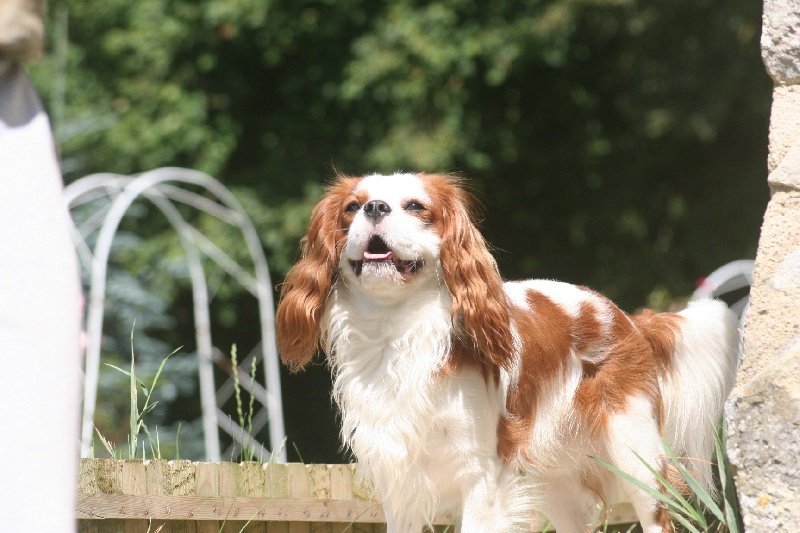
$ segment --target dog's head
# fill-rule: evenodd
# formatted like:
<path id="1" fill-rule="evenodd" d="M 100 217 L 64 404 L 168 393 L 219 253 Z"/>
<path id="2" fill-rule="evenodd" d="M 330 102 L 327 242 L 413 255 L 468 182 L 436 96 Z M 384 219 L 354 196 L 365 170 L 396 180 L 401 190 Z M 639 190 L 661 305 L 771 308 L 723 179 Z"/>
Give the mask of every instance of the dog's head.
<path id="1" fill-rule="evenodd" d="M 479 354 L 482 360 L 508 357 L 512 349 L 506 298 L 494 259 L 472 221 L 473 200 L 455 177 L 429 174 L 396 174 L 388 176 L 339 177 L 312 212 L 301 258 L 286 277 L 277 314 L 278 344 L 284 362 L 294 369 L 301 369 L 317 351 L 320 335 L 319 324 L 329 293 L 338 280 L 376 306 L 407 298 L 412 291 L 430 290 L 431 284 L 442 284 L 451 295 L 455 331 L 462 345 Z"/>
<path id="2" fill-rule="evenodd" d="M 435 275 L 444 227 L 444 215 L 438 201 L 434 202 L 432 190 L 416 175 L 403 174 L 389 177 L 374 175 L 363 178 L 347 194 L 342 211 L 343 223 L 346 233 L 339 257 L 339 274 L 355 289 L 369 293 L 377 300 L 398 298 L 423 280 Z"/>

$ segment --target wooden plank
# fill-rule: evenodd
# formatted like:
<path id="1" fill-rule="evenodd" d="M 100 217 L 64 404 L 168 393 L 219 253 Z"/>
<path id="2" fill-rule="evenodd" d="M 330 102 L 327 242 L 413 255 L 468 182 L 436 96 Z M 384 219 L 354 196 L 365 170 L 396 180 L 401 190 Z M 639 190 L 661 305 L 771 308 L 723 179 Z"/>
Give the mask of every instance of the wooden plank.
<path id="1" fill-rule="evenodd" d="M 196 464 L 188 460 L 174 460 L 168 462 L 170 473 L 170 481 L 169 488 L 167 492 L 172 495 L 195 495 L 195 476 Z"/>
<path id="2" fill-rule="evenodd" d="M 266 533 L 289 533 L 289 522 L 281 521 L 272 521 L 266 523 Z"/>
<path id="3" fill-rule="evenodd" d="M 298 499 L 306 499 L 309 495 L 309 481 L 308 470 L 305 464 L 298 463 L 291 463 L 286 465 L 287 473 L 287 497 Z"/>
<path id="4" fill-rule="evenodd" d="M 147 487 L 146 494 L 151 495 L 169 495 L 169 492 L 176 489 L 172 482 L 172 469 L 168 461 L 160 459 L 149 460 L 144 462 L 146 487 Z M 183 521 L 151 520 L 145 533 L 196 533 L 197 527 L 195 522 Z M 186 488 L 177 483 L 177 492 L 185 492 Z M 218 533 L 215 530 L 202 533 Z M 178 468 L 179 475 L 184 471 Z"/>
<path id="5" fill-rule="evenodd" d="M 288 496 L 288 470 L 287 465 L 276 463 L 267 463 L 265 466 L 266 492 L 266 497 L 284 498 Z"/>
<path id="6" fill-rule="evenodd" d="M 288 526 L 289 533 L 310 533 L 311 529 L 311 524 L 307 522 L 289 522 L 289 528 Z"/>
<path id="7" fill-rule="evenodd" d="M 361 500 L 368 500 L 377 499 L 375 490 L 371 483 L 361 475 L 357 464 L 346 465 L 350 468 L 353 481 L 353 498 Z"/>
<path id="8" fill-rule="evenodd" d="M 314 464 L 312 465 L 307 465 L 308 476 L 309 480 L 309 497 L 319 499 L 331 499 L 331 484 L 330 469 L 329 465 L 321 464 Z"/>
<path id="9" fill-rule="evenodd" d="M 122 494 L 135 495 L 145 495 L 147 489 L 145 475 L 145 466 L 142 460 L 124 460 L 121 465 L 121 475 L 120 486 Z"/>
<path id="10" fill-rule="evenodd" d="M 198 496 L 215 496 L 219 495 L 218 488 L 218 475 L 219 463 L 196 462 L 195 481 L 195 494 Z"/>
<path id="11" fill-rule="evenodd" d="M 114 494 L 78 494 L 78 519 L 147 518 L 171 520 L 220 520 L 227 516 L 232 519 L 239 517 L 253 517 L 260 521 L 349 522 L 355 520 L 359 522 L 380 522 L 384 520 L 382 509 L 373 502 L 348 500 L 248 498 L 233 496 L 203 497 L 199 496 L 164 496 L 150 495 L 138 496 Z"/>
<path id="12" fill-rule="evenodd" d="M 338 500 L 353 500 L 353 481 L 352 470 L 346 465 L 336 464 L 329 467 L 330 475 L 330 498 Z"/>
<path id="13" fill-rule="evenodd" d="M 109 494 L 117 494 L 121 493 L 121 472 L 122 462 L 109 459 L 95 459 L 96 462 L 94 470 L 96 487 L 98 493 Z"/>
<path id="14" fill-rule="evenodd" d="M 145 466 L 142 460 L 131 459 L 122 461 L 121 468 L 121 475 L 120 484 L 122 493 L 126 495 L 140 496 L 145 495 L 147 490 L 145 472 Z M 138 520 L 125 520 L 124 525 L 124 533 L 135 533 L 146 532 L 148 529 L 150 516 L 144 519 Z M 121 507 L 120 510 L 123 519 L 126 513 L 125 507 Z"/>
<path id="15" fill-rule="evenodd" d="M 334 533 L 333 524 L 329 522 L 312 522 L 310 525 L 310 533 Z"/>
<path id="16" fill-rule="evenodd" d="M 386 531 L 382 506 L 373 500 L 372 489 L 359 479 L 356 465 L 323 465 L 242 463 L 193 463 L 189 461 L 116 461 L 108 459 L 85 459 L 80 462 L 77 514 L 80 533 L 134 532 L 153 533 L 163 525 L 162 533 L 218 533 L 223 520 L 227 519 L 223 532 L 238 533 L 248 519 L 255 518 L 245 531 L 255 533 L 344 533 L 376 533 Z M 618 504 L 607 513 L 607 524 L 635 523 L 636 517 L 630 504 Z M 434 520 L 438 524 L 452 523 L 454 517 L 443 514 Z"/>
<path id="17" fill-rule="evenodd" d="M 261 520 L 255 519 L 262 517 L 266 512 L 264 508 L 270 502 L 272 498 L 267 498 L 267 485 L 265 464 L 254 462 L 244 462 L 240 464 L 241 478 L 241 483 L 239 488 L 238 495 L 248 498 L 258 498 L 265 501 L 264 507 L 257 509 L 253 516 L 247 515 L 242 515 L 245 524 L 249 523 L 246 529 L 247 533 L 267 533 L 266 523 Z"/>
<path id="18" fill-rule="evenodd" d="M 196 464 L 196 495 L 204 497 L 209 496 L 215 497 L 219 495 L 218 488 L 218 476 L 219 464 L 204 462 Z M 219 533 L 221 523 L 218 521 L 198 521 L 196 524 L 197 533 Z"/>
<path id="19" fill-rule="evenodd" d="M 97 482 L 96 475 L 97 460 L 93 459 L 80 459 L 79 469 L 78 492 L 81 493 L 96 493 L 100 492 Z"/>
<path id="20" fill-rule="evenodd" d="M 78 520 L 77 533 L 101 533 L 99 529 L 100 525 L 104 522 L 97 520 Z"/>
<path id="21" fill-rule="evenodd" d="M 125 520 L 119 519 L 108 519 L 110 520 L 105 520 L 98 524 L 98 533 L 120 533 L 125 531 Z"/>
<path id="22" fill-rule="evenodd" d="M 165 480 L 165 489 L 168 495 L 174 497 L 194 496 L 196 493 L 196 464 L 187 460 L 173 460 L 166 463 Z M 161 523 L 166 524 L 160 533 L 197 533 L 197 522 L 193 520 L 168 521 Z M 155 533 L 152 529 L 149 533 Z"/>
<path id="23" fill-rule="evenodd" d="M 196 533 L 198 524 L 203 523 L 201 522 L 186 520 L 181 521 L 166 521 L 159 524 L 164 528 L 160 531 L 156 531 L 156 526 L 150 529 L 145 533 Z"/>
<path id="24" fill-rule="evenodd" d="M 239 485 L 241 474 L 239 465 L 235 463 L 224 462 L 218 464 L 218 492 L 219 496 L 238 496 Z"/>
<path id="25" fill-rule="evenodd" d="M 171 470 L 167 460 L 149 460 L 144 463 L 145 471 L 146 493 L 152 495 L 162 495 L 169 494 L 171 489 L 171 483 L 169 482 L 171 477 Z"/>
<path id="26" fill-rule="evenodd" d="M 179 521 L 191 520 L 191 523 L 201 524 L 205 521 L 218 522 L 226 515 L 254 517 L 253 521 L 288 522 L 288 533 L 314 533 L 328 530 L 316 526 L 305 528 L 296 524 L 328 523 L 333 522 L 342 523 L 343 527 L 351 522 L 358 524 L 379 524 L 384 522 L 383 510 L 375 502 L 363 501 L 326 500 L 310 499 L 303 500 L 259 498 L 184 496 L 78 494 L 78 516 L 83 524 L 87 519 L 107 519 L 100 531 L 123 530 L 125 521 L 140 519 L 152 519 L 154 525 L 160 525 L 161 521 L 167 521 L 171 531 L 175 531 Z M 637 520 L 630 504 L 615 505 L 615 509 L 608 516 L 608 524 L 632 523 Z M 239 529 L 245 524 L 240 519 Z M 353 531 L 364 531 L 363 527 Z"/>
<path id="27" fill-rule="evenodd" d="M 243 513 L 241 505 L 235 505 L 241 498 L 238 497 L 243 484 L 243 473 L 239 464 L 227 462 L 218 464 L 218 486 L 219 496 L 230 497 L 225 504 L 220 500 L 213 510 L 217 517 L 221 525 L 221 533 L 238 533 L 244 526 L 245 522 L 240 522 L 237 518 Z M 243 512 L 248 516 L 252 516 L 252 513 Z"/>
<path id="28" fill-rule="evenodd" d="M 171 520 L 216 521 L 224 520 L 241 522 L 239 529 L 246 520 L 261 521 L 278 521 L 379 523 L 385 521 L 382 507 L 375 501 L 269 498 L 248 498 L 236 496 L 219 497 L 182 496 L 78 494 L 78 517 L 88 519 L 138 518 Z M 437 523 L 452 523 L 453 518 L 450 514 L 437 517 Z"/>
<path id="29" fill-rule="evenodd" d="M 237 492 L 238 496 L 266 498 L 267 494 L 266 473 L 265 467 L 262 463 L 250 462 L 244 462 L 239 465 L 240 473 L 240 485 Z"/>

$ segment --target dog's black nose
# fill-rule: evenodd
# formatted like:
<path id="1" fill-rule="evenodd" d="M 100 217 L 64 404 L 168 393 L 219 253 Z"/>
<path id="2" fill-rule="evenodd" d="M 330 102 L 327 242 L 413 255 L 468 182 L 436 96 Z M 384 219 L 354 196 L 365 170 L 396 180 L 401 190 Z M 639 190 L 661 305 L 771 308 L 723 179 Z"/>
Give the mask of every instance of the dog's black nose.
<path id="1" fill-rule="evenodd" d="M 372 200 L 365 204 L 363 208 L 365 215 L 375 223 L 376 223 L 391 212 L 391 207 L 386 202 L 379 200 Z"/>

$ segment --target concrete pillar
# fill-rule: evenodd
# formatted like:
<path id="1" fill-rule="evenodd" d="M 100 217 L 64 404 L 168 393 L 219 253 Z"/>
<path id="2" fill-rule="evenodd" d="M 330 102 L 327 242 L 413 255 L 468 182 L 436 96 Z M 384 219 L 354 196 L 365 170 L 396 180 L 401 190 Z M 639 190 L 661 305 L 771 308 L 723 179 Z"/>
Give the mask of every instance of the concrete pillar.
<path id="1" fill-rule="evenodd" d="M 751 307 L 745 322 L 743 356 L 736 386 L 727 405 L 729 459 L 735 470 L 735 480 L 747 532 L 800 531 L 800 4 L 795 0 L 765 0 L 761 46 L 764 63 L 775 84 L 771 117 L 768 162 L 771 197 L 764 219 L 757 255 L 751 298 Z"/>

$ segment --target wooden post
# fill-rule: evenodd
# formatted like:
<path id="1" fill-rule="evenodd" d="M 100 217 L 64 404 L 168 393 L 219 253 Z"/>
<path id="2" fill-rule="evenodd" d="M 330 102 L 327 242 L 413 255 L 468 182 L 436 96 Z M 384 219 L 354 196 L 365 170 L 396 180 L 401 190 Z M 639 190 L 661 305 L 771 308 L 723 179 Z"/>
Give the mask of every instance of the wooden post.
<path id="1" fill-rule="evenodd" d="M 213 463 L 204 462 L 196 464 L 196 496 L 219 496 L 218 467 L 218 463 Z M 197 533 L 218 533 L 221 525 L 220 521 L 197 521 Z"/>

